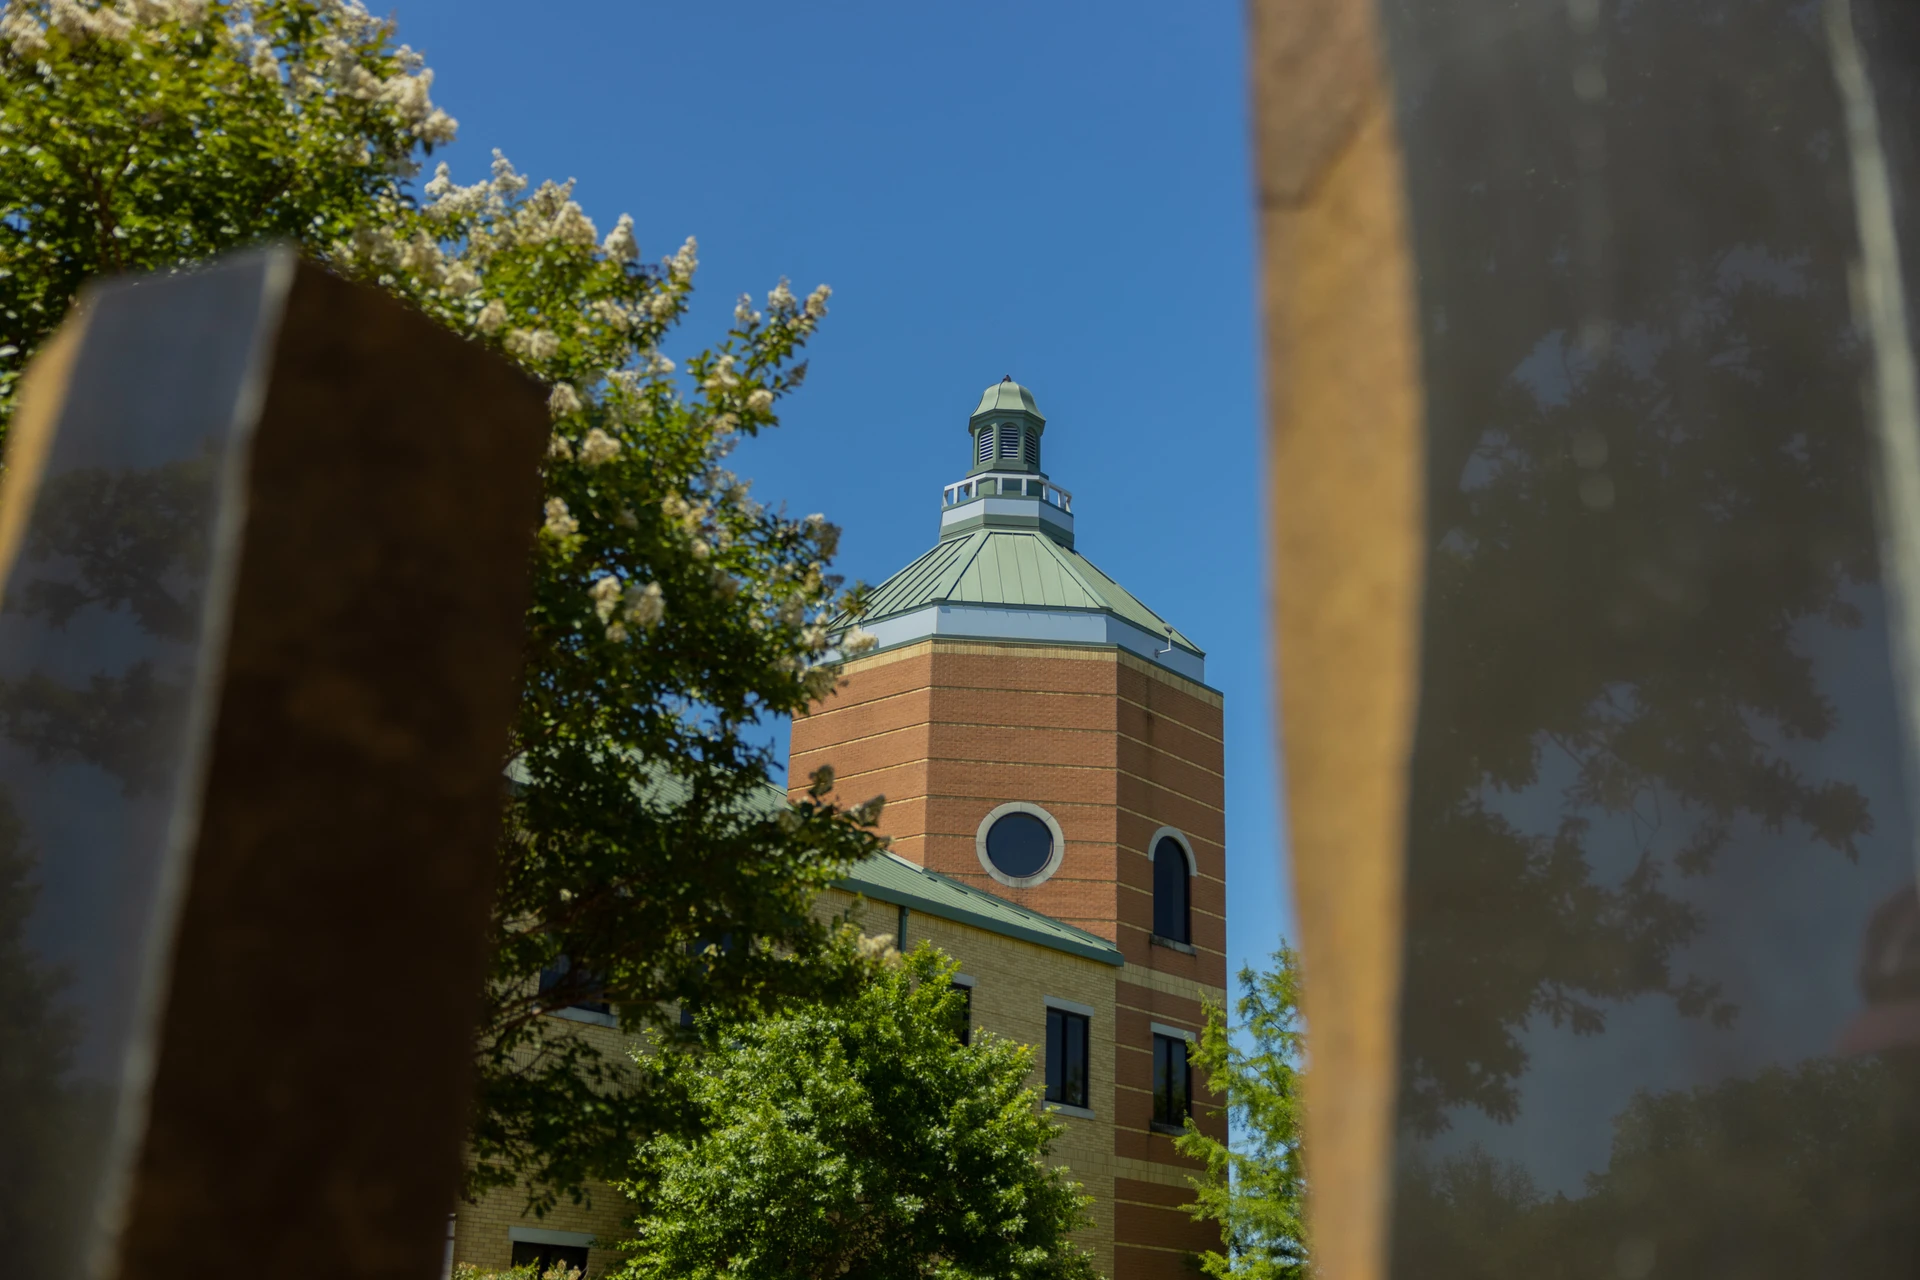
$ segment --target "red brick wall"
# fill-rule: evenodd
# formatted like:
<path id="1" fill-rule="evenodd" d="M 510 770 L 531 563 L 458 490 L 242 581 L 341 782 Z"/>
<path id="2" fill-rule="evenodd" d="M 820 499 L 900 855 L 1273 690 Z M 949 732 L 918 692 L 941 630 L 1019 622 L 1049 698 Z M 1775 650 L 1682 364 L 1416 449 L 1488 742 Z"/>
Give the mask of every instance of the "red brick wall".
<path id="1" fill-rule="evenodd" d="M 1129 961 L 1219 987 L 1225 982 L 1222 704 L 1217 694 L 1119 650 L 937 640 L 847 663 L 841 688 L 792 726 L 791 776 L 797 790 L 822 763 L 836 769 L 838 797 L 851 804 L 879 793 L 889 797 L 881 827 L 900 856 L 1115 941 Z M 974 848 L 979 824 L 989 810 L 1012 799 L 1040 805 L 1060 823 L 1068 847 L 1061 868 L 1042 885 L 1016 890 L 991 879 L 981 867 Z M 1193 885 L 1193 956 L 1148 944 L 1152 917 L 1150 837 L 1161 826 L 1178 827 L 1192 845 L 1200 871 Z"/>

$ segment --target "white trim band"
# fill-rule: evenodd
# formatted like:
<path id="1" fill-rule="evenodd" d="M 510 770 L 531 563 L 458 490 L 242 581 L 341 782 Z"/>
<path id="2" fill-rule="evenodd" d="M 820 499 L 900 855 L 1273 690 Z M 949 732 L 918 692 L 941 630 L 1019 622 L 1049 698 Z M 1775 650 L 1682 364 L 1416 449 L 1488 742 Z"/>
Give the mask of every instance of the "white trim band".
<path id="1" fill-rule="evenodd" d="M 1114 615 L 1095 609 L 1066 610 L 941 603 L 861 625 L 876 638 L 876 648 L 884 649 L 937 635 L 976 639 L 1119 647 L 1204 685 L 1206 660 L 1200 655 Z"/>
<path id="2" fill-rule="evenodd" d="M 1083 1016 L 1091 1020 L 1095 1015 L 1095 1011 L 1092 1006 L 1078 1002 L 1048 995 L 1044 995 L 1043 1000 L 1045 1007 Z"/>
<path id="3" fill-rule="evenodd" d="M 1150 1029 L 1152 1034 L 1177 1039 L 1184 1039 L 1190 1044 L 1197 1044 L 1198 1037 L 1196 1033 L 1187 1029 L 1174 1027 L 1150 1021 Z"/>

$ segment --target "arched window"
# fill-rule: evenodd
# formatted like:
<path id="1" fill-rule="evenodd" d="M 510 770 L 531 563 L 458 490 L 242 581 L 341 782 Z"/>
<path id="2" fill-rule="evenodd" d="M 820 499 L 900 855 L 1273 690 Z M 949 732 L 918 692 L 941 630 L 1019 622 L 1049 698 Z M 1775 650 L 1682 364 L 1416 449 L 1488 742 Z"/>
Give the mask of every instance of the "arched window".
<path id="1" fill-rule="evenodd" d="M 1184 944 L 1190 944 L 1190 879 L 1187 852 L 1176 838 L 1167 834 L 1158 840 L 1153 851 L 1153 933 L 1159 937 Z"/>

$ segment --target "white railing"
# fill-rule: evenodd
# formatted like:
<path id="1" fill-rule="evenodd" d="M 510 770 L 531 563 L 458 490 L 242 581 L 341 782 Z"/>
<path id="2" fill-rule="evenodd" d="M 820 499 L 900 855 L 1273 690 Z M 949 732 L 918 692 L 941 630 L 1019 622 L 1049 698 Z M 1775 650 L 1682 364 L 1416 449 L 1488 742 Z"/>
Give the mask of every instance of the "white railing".
<path id="1" fill-rule="evenodd" d="M 943 507 L 950 507 L 984 496 L 1019 496 L 1036 497 L 1070 515 L 1073 507 L 1071 493 L 1041 478 L 1019 473 L 1001 473 L 989 472 L 949 484 L 943 491 Z"/>

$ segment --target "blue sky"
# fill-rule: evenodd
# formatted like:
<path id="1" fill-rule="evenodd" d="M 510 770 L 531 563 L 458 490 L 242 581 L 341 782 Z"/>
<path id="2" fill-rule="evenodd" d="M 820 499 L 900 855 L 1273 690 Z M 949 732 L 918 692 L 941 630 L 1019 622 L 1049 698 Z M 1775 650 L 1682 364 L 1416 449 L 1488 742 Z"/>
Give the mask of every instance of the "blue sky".
<path id="1" fill-rule="evenodd" d="M 1075 496 L 1079 549 L 1208 651 L 1208 681 L 1226 695 L 1231 964 L 1265 956 L 1290 920 L 1283 875 L 1267 661 L 1254 254 L 1240 5 L 988 1 L 964 5 L 588 2 L 528 6 L 520 0 L 389 0 L 403 39 L 426 53 L 437 102 L 460 120 L 460 141 L 446 153 L 458 181 L 478 181 L 496 145 L 533 179 L 577 177 L 576 197 L 603 228 L 630 211 L 644 255 L 658 259 L 692 233 L 700 238 L 699 304 L 667 353 L 677 359 L 723 331 L 738 293 L 763 294 L 784 274 L 801 294 L 823 280 L 835 288 L 803 391 L 782 403 L 783 428 L 736 455 L 760 499 L 825 513 L 845 527 L 839 569 L 876 583 L 936 540 L 940 488 L 968 468 L 965 420 L 985 386 L 1008 374 L 1032 388 L 1048 420 L 1047 471 Z"/>

